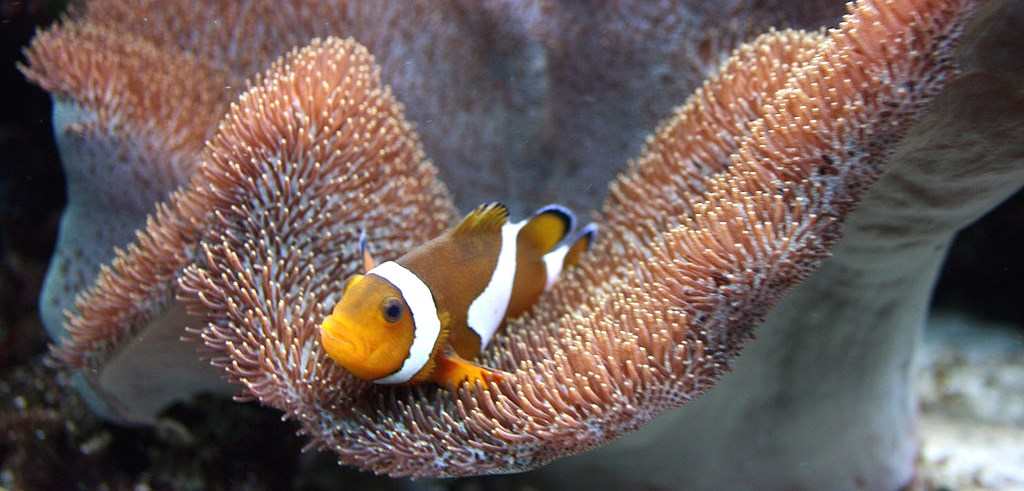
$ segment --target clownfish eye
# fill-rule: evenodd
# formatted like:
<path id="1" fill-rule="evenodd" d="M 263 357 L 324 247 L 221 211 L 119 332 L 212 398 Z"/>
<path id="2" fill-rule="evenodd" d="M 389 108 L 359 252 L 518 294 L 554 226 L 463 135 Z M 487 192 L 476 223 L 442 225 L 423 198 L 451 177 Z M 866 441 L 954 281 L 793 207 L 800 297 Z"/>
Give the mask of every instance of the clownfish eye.
<path id="1" fill-rule="evenodd" d="M 396 298 L 392 297 L 385 300 L 382 305 L 382 312 L 385 319 L 388 323 L 393 323 L 398 322 L 402 315 L 403 308 L 400 300 Z"/>

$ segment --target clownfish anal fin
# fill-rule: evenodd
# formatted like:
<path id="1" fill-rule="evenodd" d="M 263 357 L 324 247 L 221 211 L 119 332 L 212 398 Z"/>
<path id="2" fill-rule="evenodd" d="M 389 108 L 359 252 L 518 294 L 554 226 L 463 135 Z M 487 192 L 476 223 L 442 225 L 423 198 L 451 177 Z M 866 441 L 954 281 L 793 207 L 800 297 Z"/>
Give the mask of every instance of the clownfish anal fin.
<path id="1" fill-rule="evenodd" d="M 493 202 L 482 204 L 468 214 L 454 229 L 453 234 L 457 235 L 475 232 L 500 231 L 502 226 L 505 225 L 508 219 L 508 210 L 506 206 L 499 202 Z"/>
<path id="2" fill-rule="evenodd" d="M 453 352 L 439 355 L 436 367 L 432 374 L 432 381 L 454 393 L 459 389 L 463 382 L 475 383 L 479 382 L 483 384 L 499 382 L 504 379 L 503 372 L 488 369 L 465 359 Z"/>
<path id="3" fill-rule="evenodd" d="M 359 249 L 363 262 L 363 272 L 365 273 L 373 269 L 376 263 L 369 250 L 368 239 L 364 228 L 360 233 L 359 242 Z"/>
<path id="4" fill-rule="evenodd" d="M 579 231 L 573 243 L 566 254 L 562 267 L 569 267 L 579 263 L 580 258 L 590 247 L 596 238 L 598 228 L 596 223 L 590 223 Z"/>
<path id="5" fill-rule="evenodd" d="M 556 247 L 575 227 L 575 218 L 572 212 L 560 205 L 548 205 L 538 210 L 529 220 L 520 232 L 520 236 L 528 239 L 536 246 L 541 253 L 547 253 Z"/>

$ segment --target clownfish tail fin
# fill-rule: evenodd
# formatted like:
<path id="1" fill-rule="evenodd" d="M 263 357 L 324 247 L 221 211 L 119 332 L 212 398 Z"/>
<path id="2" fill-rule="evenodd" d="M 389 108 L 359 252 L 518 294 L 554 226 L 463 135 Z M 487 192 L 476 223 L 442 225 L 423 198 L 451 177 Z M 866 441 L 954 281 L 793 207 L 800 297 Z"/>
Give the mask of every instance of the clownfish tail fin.
<path id="1" fill-rule="evenodd" d="M 597 235 L 598 227 L 596 223 L 590 223 L 579 231 L 576 235 L 574 241 L 567 252 L 563 263 L 563 267 L 569 267 L 579 263 L 580 258 L 585 252 L 589 250 Z"/>
<path id="2" fill-rule="evenodd" d="M 537 210 L 520 232 L 521 236 L 531 240 L 542 254 L 552 251 L 574 229 L 576 220 L 574 214 L 565 207 L 555 204 L 551 204 Z"/>
<path id="3" fill-rule="evenodd" d="M 454 229 L 453 234 L 457 235 L 473 232 L 500 231 L 502 226 L 508 221 L 508 209 L 503 203 L 497 202 L 490 202 L 479 206 L 468 214 Z"/>

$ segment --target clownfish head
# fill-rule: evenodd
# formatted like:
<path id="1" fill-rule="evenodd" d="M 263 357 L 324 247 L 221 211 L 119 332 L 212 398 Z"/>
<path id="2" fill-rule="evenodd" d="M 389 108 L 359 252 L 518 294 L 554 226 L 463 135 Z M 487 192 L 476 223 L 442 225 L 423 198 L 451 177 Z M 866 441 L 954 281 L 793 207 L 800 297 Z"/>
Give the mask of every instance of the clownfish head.
<path id="1" fill-rule="evenodd" d="M 367 381 L 377 381 L 400 370 L 408 356 L 414 337 L 414 324 L 409 308 L 399 291 L 387 281 L 377 276 L 356 274 L 348 280 L 340 300 L 321 326 L 321 342 L 328 355 L 337 363 L 357 377 Z"/>

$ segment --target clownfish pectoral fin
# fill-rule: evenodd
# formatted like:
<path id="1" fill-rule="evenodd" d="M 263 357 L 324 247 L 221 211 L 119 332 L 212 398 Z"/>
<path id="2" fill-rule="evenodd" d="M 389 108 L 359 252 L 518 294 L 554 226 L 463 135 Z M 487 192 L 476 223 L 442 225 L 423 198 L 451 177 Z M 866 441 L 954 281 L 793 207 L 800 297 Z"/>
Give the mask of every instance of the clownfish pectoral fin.
<path id="1" fill-rule="evenodd" d="M 535 245 L 541 253 L 546 253 L 554 249 L 575 227 L 575 218 L 572 212 L 560 205 L 549 205 L 537 210 L 520 232 L 520 236 L 525 237 Z"/>
<path id="2" fill-rule="evenodd" d="M 483 384 L 492 383 L 497 383 L 504 379 L 503 372 L 488 369 L 460 357 L 454 352 L 439 355 L 436 367 L 432 374 L 431 381 L 455 393 L 464 382 L 474 383 L 479 382 Z"/>
<path id="3" fill-rule="evenodd" d="M 364 228 L 360 233 L 359 242 L 359 250 L 363 260 L 363 265 L 364 273 L 368 272 L 376 266 L 376 262 L 369 251 L 368 239 Z"/>
<path id="4" fill-rule="evenodd" d="M 440 324 L 440 331 L 436 339 L 432 350 L 427 362 L 424 367 L 408 382 L 412 384 L 428 381 L 433 381 L 436 376 L 438 367 L 444 365 L 441 361 L 444 357 L 448 344 L 448 340 L 450 333 L 451 316 L 447 311 L 439 310 L 438 317 Z"/>
<path id="5" fill-rule="evenodd" d="M 563 266 L 565 268 L 578 264 L 580 258 L 590 247 L 596 238 L 598 227 L 596 223 L 590 223 L 578 232 L 564 259 Z"/>
<path id="6" fill-rule="evenodd" d="M 502 226 L 505 225 L 508 219 L 508 210 L 506 206 L 499 202 L 493 202 L 482 204 L 468 214 L 454 229 L 453 234 L 458 235 L 476 232 L 500 231 Z"/>

